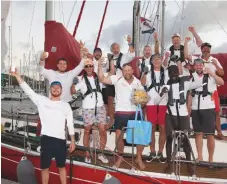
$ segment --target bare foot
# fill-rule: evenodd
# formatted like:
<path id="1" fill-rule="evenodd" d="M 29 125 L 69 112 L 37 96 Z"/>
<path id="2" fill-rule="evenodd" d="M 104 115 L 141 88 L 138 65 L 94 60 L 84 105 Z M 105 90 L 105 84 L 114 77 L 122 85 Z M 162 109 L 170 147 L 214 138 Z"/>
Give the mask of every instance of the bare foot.
<path id="1" fill-rule="evenodd" d="M 119 157 L 115 163 L 116 164 L 114 164 L 116 168 L 119 168 L 122 162 L 122 157 Z"/>
<path id="2" fill-rule="evenodd" d="M 138 166 L 139 166 L 140 170 L 144 170 L 146 167 L 142 160 L 141 160 L 137 162 Z"/>

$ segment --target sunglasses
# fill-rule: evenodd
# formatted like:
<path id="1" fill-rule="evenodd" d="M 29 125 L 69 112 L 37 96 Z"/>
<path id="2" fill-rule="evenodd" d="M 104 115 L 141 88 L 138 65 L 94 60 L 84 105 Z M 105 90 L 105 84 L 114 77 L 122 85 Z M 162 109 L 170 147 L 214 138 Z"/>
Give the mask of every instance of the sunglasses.
<path id="1" fill-rule="evenodd" d="M 84 68 L 93 68 L 93 65 L 85 65 Z"/>

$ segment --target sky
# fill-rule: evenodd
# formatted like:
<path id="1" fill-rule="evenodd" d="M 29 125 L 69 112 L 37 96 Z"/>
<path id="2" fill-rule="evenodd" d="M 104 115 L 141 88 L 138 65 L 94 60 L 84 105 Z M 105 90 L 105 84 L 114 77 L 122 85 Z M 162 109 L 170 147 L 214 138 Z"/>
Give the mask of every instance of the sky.
<path id="1" fill-rule="evenodd" d="M 8 16 L 6 20 L 6 30 L 5 34 L 7 45 L 9 41 L 9 34 L 8 27 L 11 26 L 12 30 L 12 46 L 13 64 L 19 67 L 20 59 L 23 64 L 23 57 L 28 58 L 29 50 L 31 50 L 32 40 L 33 40 L 34 53 L 40 53 L 44 47 L 44 34 L 45 12 L 45 1 L 12 1 L 10 7 Z M 183 37 L 191 35 L 186 28 L 191 25 L 195 26 L 203 41 L 210 42 L 212 45 L 212 53 L 223 53 L 227 52 L 227 22 L 226 10 L 227 8 L 227 1 L 185 1 L 183 32 L 182 30 Z M 127 43 L 123 36 L 132 33 L 132 19 L 133 1 L 110 1 L 104 23 L 99 45 L 105 52 L 109 52 L 110 44 L 117 41 L 121 46 L 122 51 L 127 52 Z M 94 47 L 98 31 L 105 5 L 105 1 L 94 1 L 88 0 L 85 5 L 84 11 L 80 23 L 75 39 L 79 40 L 82 39 L 85 43 L 86 47 L 92 52 Z M 55 20 L 63 23 L 70 33 L 73 33 L 82 2 L 78 0 L 72 14 L 71 19 L 69 19 L 75 1 L 63 1 L 55 0 L 54 15 Z M 181 17 L 182 1 L 166 1 L 165 22 L 165 47 L 168 47 L 170 43 L 172 33 L 180 32 L 181 22 Z M 156 12 L 152 10 L 157 8 L 158 2 L 151 1 L 147 9 L 146 18 L 152 17 L 152 21 Z M 141 4 L 141 11 L 143 6 L 146 7 L 148 2 L 142 1 Z M 147 35 L 142 37 L 141 41 L 145 44 L 144 39 L 147 39 Z M 9 62 L 7 57 L 5 57 L 5 63 L 7 66 Z M 144 16 L 145 12 L 145 7 L 141 14 Z M 33 66 L 37 65 L 37 62 L 32 62 Z"/>

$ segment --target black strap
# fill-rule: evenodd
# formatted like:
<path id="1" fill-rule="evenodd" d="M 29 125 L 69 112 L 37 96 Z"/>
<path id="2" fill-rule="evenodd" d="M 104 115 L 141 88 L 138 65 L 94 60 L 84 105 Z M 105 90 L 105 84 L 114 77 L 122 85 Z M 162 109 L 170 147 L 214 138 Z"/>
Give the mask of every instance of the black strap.
<path id="1" fill-rule="evenodd" d="M 88 95 L 92 93 L 92 95 L 94 91 L 96 99 L 95 110 L 95 117 L 97 113 L 98 94 L 96 93 L 100 92 L 101 94 L 101 90 L 98 78 L 96 74 L 95 75 L 94 79 L 95 83 L 96 89 L 92 89 L 91 85 L 88 79 L 86 74 L 84 74 L 84 79 L 87 87 L 87 91 L 86 92 L 83 96 L 84 99 L 87 95 Z"/>
<path id="2" fill-rule="evenodd" d="M 196 91 L 194 88 L 192 91 L 192 96 L 193 98 L 196 94 L 199 95 L 203 95 L 201 96 L 206 97 L 207 95 L 211 95 L 213 94 L 209 92 L 208 89 L 208 78 L 209 78 L 208 74 L 204 74 L 203 79 L 203 83 L 202 81 L 203 85 L 203 91 Z M 192 81 L 193 83 L 195 80 L 193 76 Z"/>
<path id="3" fill-rule="evenodd" d="M 118 68 L 122 70 L 121 63 L 120 65 L 121 61 L 123 55 L 124 54 L 120 53 L 117 59 L 117 60 L 115 68 L 118 69 Z"/>
<path id="4" fill-rule="evenodd" d="M 180 50 L 180 61 L 183 62 L 184 62 L 185 59 L 184 54 L 184 46 L 182 45 L 180 45 L 180 49 L 177 50 Z M 174 49 L 174 48 L 173 44 L 169 49 L 171 53 L 171 56 L 174 55 L 174 51 L 178 49 Z"/>

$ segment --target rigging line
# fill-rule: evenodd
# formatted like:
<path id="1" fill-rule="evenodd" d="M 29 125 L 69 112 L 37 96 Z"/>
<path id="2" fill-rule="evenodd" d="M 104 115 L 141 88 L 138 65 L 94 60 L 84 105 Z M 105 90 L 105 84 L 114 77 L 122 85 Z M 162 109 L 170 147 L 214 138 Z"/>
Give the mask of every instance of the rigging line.
<path id="1" fill-rule="evenodd" d="M 156 17 L 155 15 L 152 27 L 154 27 L 155 21 L 155 20 L 159 21 L 157 20 L 158 18 L 159 9 L 160 5 L 160 1 L 159 0 L 158 5 L 156 13 Z M 151 34 L 149 34 L 149 39 L 148 37 L 147 46 L 150 40 Z"/>
<path id="2" fill-rule="evenodd" d="M 77 2 L 77 0 L 74 2 L 74 6 L 73 4 L 72 10 L 69 17 L 66 28 L 68 28 L 72 15 L 74 11 L 75 6 Z"/>
<path id="3" fill-rule="evenodd" d="M 180 10 L 182 11 L 182 9 L 176 0 L 175 1 Z"/>
<path id="4" fill-rule="evenodd" d="M 144 9 L 146 1 L 147 0 L 145 0 L 143 4 L 143 5 L 142 9 L 140 13 L 142 16 L 142 13 Z"/>
<path id="5" fill-rule="evenodd" d="M 65 25 L 64 13 L 63 2 L 62 0 L 61 1 L 61 8 L 62 12 L 63 24 Z"/>
<path id="6" fill-rule="evenodd" d="M 206 7 L 210 12 L 213 17 L 218 23 L 225 33 L 227 34 L 227 32 L 220 22 L 218 20 L 211 10 L 207 5 L 204 0 L 203 2 Z"/>
<path id="7" fill-rule="evenodd" d="M 153 9 L 151 14 L 150 18 L 151 20 L 154 12 L 154 11 L 156 3 L 156 0 L 154 3 Z"/>
<path id="8" fill-rule="evenodd" d="M 35 0 L 33 8 L 32 17 L 30 25 L 29 33 L 27 46 L 26 55 L 26 57 L 28 52 L 29 46 L 29 41 L 30 39 L 32 26 L 34 15 L 36 4 L 36 0 Z M 28 64 L 26 60 L 26 66 Z"/>
<path id="9" fill-rule="evenodd" d="M 149 4 L 150 4 L 150 0 L 149 0 L 147 5 L 146 8 L 144 15 L 144 18 L 146 16 Z"/>

